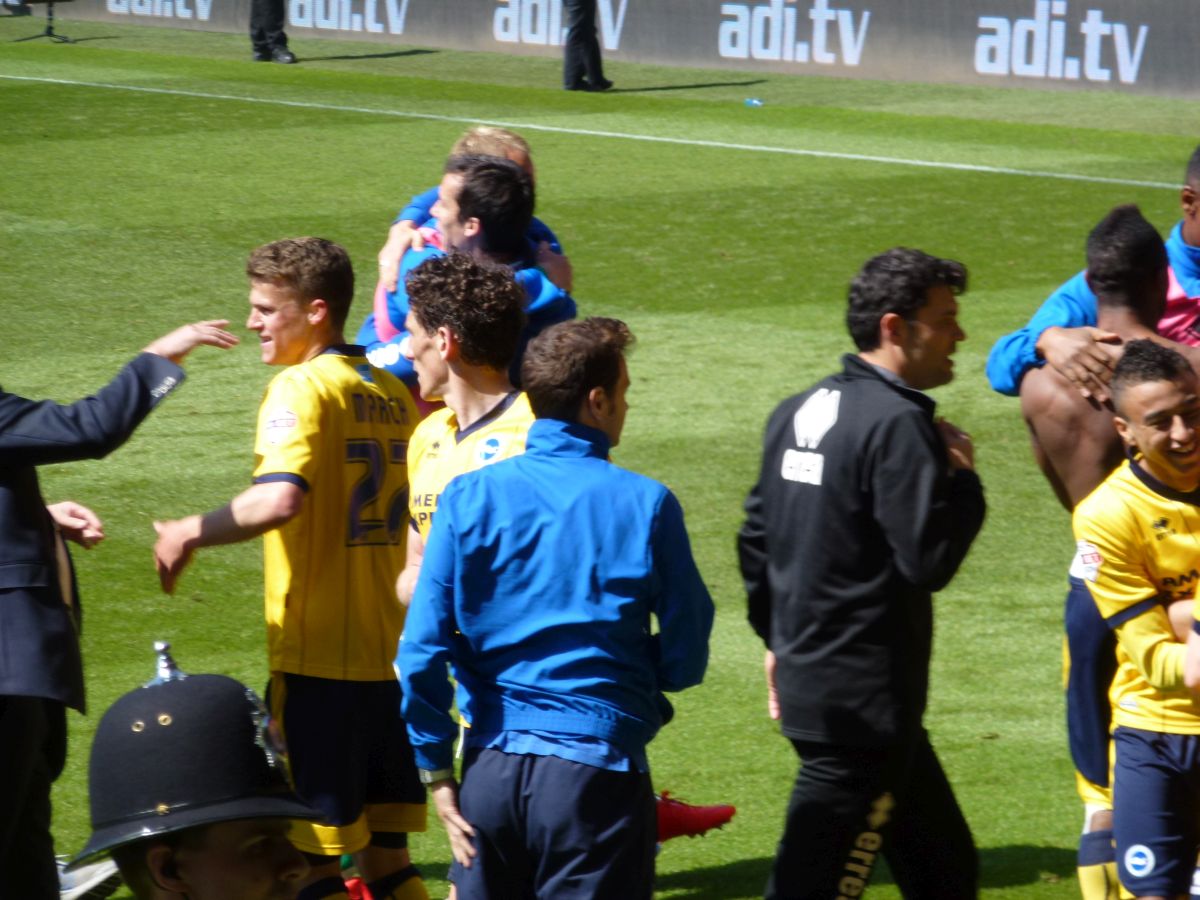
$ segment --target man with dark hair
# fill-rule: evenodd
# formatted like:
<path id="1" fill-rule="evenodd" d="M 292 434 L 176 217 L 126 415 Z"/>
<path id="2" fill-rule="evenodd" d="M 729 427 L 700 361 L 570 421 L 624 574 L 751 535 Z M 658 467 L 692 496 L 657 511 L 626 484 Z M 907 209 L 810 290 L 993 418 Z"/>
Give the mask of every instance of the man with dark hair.
<path id="1" fill-rule="evenodd" d="M 455 854 L 452 875 L 460 900 L 517 895 L 544 898 L 648 898 L 653 892 L 655 812 L 645 747 L 672 712 L 664 694 L 699 683 L 706 666 L 714 606 L 694 564 L 679 502 L 664 486 L 606 461 L 624 426 L 629 379 L 624 356 L 633 339 L 623 322 L 594 318 L 553 326 L 532 341 L 522 368 L 530 403 L 538 417 L 529 430 L 525 453 L 456 477 L 441 494 L 398 657 L 410 738 Z M 446 676 L 451 663 L 470 711 L 461 793 L 451 765 L 457 725 L 450 714 L 454 691 Z M 564 384 L 578 405 L 563 407 Z"/>
<path id="2" fill-rule="evenodd" d="M 932 639 L 932 594 L 952 579 L 983 522 L 985 506 L 969 436 L 934 415 L 934 402 L 922 392 L 953 379 L 952 353 L 965 336 L 958 323 L 956 294 L 966 289 L 966 269 L 957 262 L 898 247 L 868 261 L 850 286 L 847 322 L 860 353 L 843 357 L 844 370 L 779 405 L 766 426 L 761 473 L 745 504 L 746 518 L 737 542 L 752 626 L 767 645 L 768 708 L 802 759 L 767 889 L 767 898 L 857 896 L 866 888 L 878 853 L 883 853 L 904 896 L 961 900 L 977 893 L 978 861 L 972 837 L 923 726 Z"/>
<path id="3" fill-rule="evenodd" d="M 422 399 L 429 401 L 443 400 L 447 406 L 430 414 L 416 428 L 408 449 L 410 528 L 406 549 L 406 565 L 396 585 L 401 603 L 410 603 L 441 492 L 454 477 L 524 452 L 527 434 L 535 418 L 527 395 L 513 388 L 507 373 L 524 323 L 522 292 L 505 270 L 482 265 L 463 253 L 429 260 L 408 279 L 410 310 L 406 324 L 412 336 L 409 347 Z M 732 804 L 692 805 L 664 794 L 656 795 L 657 838 L 660 842 L 683 835 L 694 836 L 727 823 L 736 812 Z M 578 378 L 568 371 L 539 373 L 543 402 L 555 394 L 554 377 L 561 376 L 568 389 L 578 389 Z M 555 404 L 559 410 L 578 410 L 581 398 Z M 585 377 L 586 382 L 608 383 L 607 372 L 604 378 Z M 465 715 L 466 698 L 460 698 L 460 711 Z"/>
<path id="4" fill-rule="evenodd" d="M 456 253 L 430 260 L 413 273 L 407 282 L 410 308 L 405 325 L 412 336 L 407 349 L 417 377 L 421 398 L 428 402 L 443 401 L 446 405 L 419 423 L 408 446 L 410 532 L 407 539 L 406 564 L 396 586 L 402 604 L 410 601 L 441 492 L 455 476 L 524 452 L 526 436 L 533 419 L 527 396 L 513 388 L 507 373 L 525 322 L 523 292 L 505 269 L 483 265 L 467 254 Z"/>
<path id="5" fill-rule="evenodd" d="M 387 369 L 413 388 L 416 376 L 403 348 L 410 336 L 404 325 L 410 308 L 406 285 L 408 275 L 429 259 L 455 251 L 470 254 L 482 262 L 506 267 L 525 292 L 526 325 L 509 373 L 512 383 L 520 383 L 519 361 L 528 340 L 548 326 L 575 317 L 576 307 L 570 296 L 548 279 L 537 263 L 537 249 L 526 236 L 534 209 L 534 189 L 529 175 L 511 160 L 487 156 L 452 156 L 448 162 L 433 211 L 442 236 L 442 247 L 427 246 L 422 250 L 407 249 L 402 259 L 397 290 L 387 294 L 385 308 L 373 310 L 360 329 L 357 339 L 366 346 L 372 364 Z"/>
<path id="6" fill-rule="evenodd" d="M 154 553 L 163 589 L 170 593 L 196 549 L 264 537 L 264 578 L 271 679 L 268 700 L 287 737 L 291 773 L 298 794 L 323 812 L 321 825 L 298 824 L 291 836 L 313 865 L 300 896 L 306 900 L 346 895 L 338 864 L 342 853 L 352 853 L 376 900 L 412 900 L 428 896 L 407 850 L 407 833 L 425 829 L 425 800 L 399 713 L 399 688 L 392 665 L 405 614 L 391 593 L 404 559 L 407 482 L 404 450 L 418 418 L 411 397 L 400 381 L 368 364 L 361 347 L 344 344 L 342 331 L 353 290 L 353 273 L 344 249 L 318 237 L 275 242 L 253 251 L 246 269 L 251 281 L 249 328 L 258 334 L 264 363 L 286 367 L 270 383 L 260 409 L 252 486 L 217 511 L 156 524 L 159 534 Z"/>
<path id="7" fill-rule="evenodd" d="M 1103 619 L 1117 638 L 1117 668 L 1110 692 L 1115 753 L 1113 773 L 1113 835 L 1121 885 L 1138 898 L 1185 897 L 1191 891 L 1200 836 L 1200 792 L 1195 775 L 1200 755 L 1200 702 L 1185 689 L 1186 646 L 1178 640 L 1167 609 L 1171 603 L 1195 599 L 1195 535 L 1200 532 L 1200 513 L 1195 502 L 1200 483 L 1200 382 L 1186 359 L 1174 350 L 1150 339 L 1130 341 L 1115 367 L 1110 387 L 1116 413 L 1115 426 L 1130 456 L 1075 508 L 1073 518 L 1079 571 Z"/>
<path id="8" fill-rule="evenodd" d="M 1100 616 L 1083 580 L 1083 562 L 1077 554 L 1070 568 L 1064 618 L 1068 664 L 1066 704 L 1069 748 L 1077 770 L 1077 788 L 1086 810 L 1079 844 L 1078 869 L 1081 892 L 1086 900 L 1117 897 L 1118 889 L 1112 834 L 1112 806 L 1109 770 L 1111 709 L 1108 694 L 1117 663 L 1115 637 Z M 1111 405 L 1081 395 L 1059 370 L 1047 366 L 1030 370 L 1021 381 L 1020 399 L 1035 459 L 1063 507 L 1070 512 L 1124 460 L 1124 444 L 1114 427 Z M 1087 241 L 1087 281 L 1097 297 L 1098 326 L 1122 341 L 1153 338 L 1166 301 L 1168 260 L 1160 235 L 1135 206 L 1117 206 L 1092 230 Z"/>
<path id="9" fill-rule="evenodd" d="M 1080 272 L 1057 289 L 1039 308 L 1026 326 L 998 340 L 988 355 L 987 375 L 992 388 L 1000 393 L 1016 395 L 1025 372 L 1048 363 L 1059 371 L 1086 396 L 1106 400 L 1108 381 L 1116 355 L 1109 344 L 1117 338 L 1097 326 L 1096 294 L 1088 284 L 1086 271 Z M 1179 196 L 1183 217 L 1173 228 L 1165 243 L 1170 265 L 1167 305 L 1156 327 L 1157 334 L 1190 347 L 1200 346 L 1200 145 L 1189 158 Z M 1199 357 L 1190 350 L 1184 354 L 1195 363 Z"/>
<path id="10" fill-rule="evenodd" d="M 437 219 L 431 217 L 432 207 L 437 203 L 439 188 L 435 187 L 414 196 L 398 214 L 390 227 L 387 241 L 379 253 L 379 284 L 376 291 L 376 303 L 385 308 L 387 293 L 396 291 L 401 259 L 407 249 L 423 250 L 427 240 L 440 247 L 443 235 L 437 230 Z M 478 125 L 470 128 L 457 140 L 451 150 L 450 156 L 491 156 L 505 158 L 515 163 L 529 176 L 531 183 L 536 182 L 534 165 L 529 144 L 521 135 L 507 129 L 489 125 Z M 572 288 L 573 270 L 556 235 L 544 222 L 534 216 L 526 230 L 526 237 L 536 249 L 538 265 L 553 282 L 568 293 Z"/>
<path id="11" fill-rule="evenodd" d="M 67 871 L 110 854 L 137 900 L 285 900 L 294 896 L 309 867 L 304 857 L 287 839 L 291 820 L 314 820 L 320 814 L 294 795 L 288 785 L 282 753 L 271 737 L 267 712 L 258 697 L 241 683 L 221 675 L 186 675 L 175 666 L 166 643 L 155 643 L 159 653 L 157 677 L 118 699 L 101 718 L 92 745 L 88 778 L 92 836 Z"/>
<path id="12" fill-rule="evenodd" d="M 51 829 L 51 790 L 65 763 L 67 751 L 67 708 L 85 711 L 84 677 L 79 638 L 82 614 L 67 540 L 89 549 L 106 537 L 101 519 L 88 507 L 70 500 L 47 505 L 41 494 L 37 466 L 106 457 L 127 441 L 142 421 L 185 379 L 180 363 L 195 348 L 206 345 L 225 349 L 238 343 L 222 319 L 186 325 L 151 342 L 94 395 L 67 405 L 27 399 L 0 389 L 0 588 L 0 766 L 6 782 L 0 793 L 0 897 L 27 900 L 51 900 L 60 894 Z"/>

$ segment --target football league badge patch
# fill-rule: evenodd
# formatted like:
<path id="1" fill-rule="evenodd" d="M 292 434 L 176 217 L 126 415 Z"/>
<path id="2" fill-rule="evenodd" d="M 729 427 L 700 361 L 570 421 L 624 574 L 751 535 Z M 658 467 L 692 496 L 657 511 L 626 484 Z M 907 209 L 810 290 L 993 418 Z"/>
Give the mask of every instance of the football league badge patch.
<path id="1" fill-rule="evenodd" d="M 282 442 L 298 423 L 298 417 L 293 411 L 286 409 L 272 411 L 266 418 L 264 429 L 267 441 L 272 445 L 276 445 Z"/>
<path id="2" fill-rule="evenodd" d="M 1071 573 L 1092 583 L 1097 580 L 1099 568 L 1103 563 L 1103 558 L 1097 547 L 1089 542 L 1080 540 L 1077 544 L 1077 551 Z"/>

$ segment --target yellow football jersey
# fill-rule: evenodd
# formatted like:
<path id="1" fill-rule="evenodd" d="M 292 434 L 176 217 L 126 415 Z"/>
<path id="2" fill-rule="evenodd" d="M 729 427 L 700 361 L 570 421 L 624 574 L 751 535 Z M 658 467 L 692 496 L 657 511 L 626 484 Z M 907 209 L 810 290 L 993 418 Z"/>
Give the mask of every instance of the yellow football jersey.
<path id="1" fill-rule="evenodd" d="M 1104 620 L 1116 630 L 1118 668 L 1110 693 L 1114 724 L 1163 733 L 1200 734 L 1200 706 L 1182 683 L 1186 646 L 1175 638 L 1166 609 L 1171 602 L 1193 598 L 1200 578 L 1200 509 L 1188 497 L 1161 485 L 1134 463 L 1126 462 L 1078 505 L 1072 517 L 1081 572 Z"/>
<path id="2" fill-rule="evenodd" d="M 465 431 L 459 432 L 456 418 L 450 408 L 443 408 L 433 413 L 418 426 L 409 445 L 408 460 L 411 487 L 409 505 L 411 520 L 423 539 L 427 539 L 440 495 L 451 480 L 458 475 L 524 452 L 527 433 L 534 419 L 526 394 L 516 392 Z"/>
<path id="3" fill-rule="evenodd" d="M 405 614 L 393 591 L 403 561 L 407 522 L 407 445 L 419 416 L 405 385 L 385 371 L 371 367 L 361 353 L 346 355 L 355 348 L 333 347 L 313 359 L 280 372 L 269 385 L 260 409 L 256 442 L 255 483 L 288 480 L 306 489 L 302 512 L 283 526 L 264 534 L 264 578 L 270 666 L 272 670 L 342 680 L 384 680 L 394 678 L 393 664 Z"/>

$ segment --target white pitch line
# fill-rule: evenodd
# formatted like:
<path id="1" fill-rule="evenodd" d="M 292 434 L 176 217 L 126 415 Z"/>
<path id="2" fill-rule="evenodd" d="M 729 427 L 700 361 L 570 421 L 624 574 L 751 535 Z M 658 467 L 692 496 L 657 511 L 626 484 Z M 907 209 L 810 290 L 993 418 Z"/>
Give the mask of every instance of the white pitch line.
<path id="1" fill-rule="evenodd" d="M 217 100 L 445 122 L 490 125 L 522 131 L 532 131 L 696 147 L 875 163 L 914 167 L 1146 188 L 1178 190 L 1179 183 L 1158 182 L 971 164 L 739 143 L 588 129 L 571 128 L 541 124 L 350 106 L 119 84 L 0 74 L 0 79 Z"/>

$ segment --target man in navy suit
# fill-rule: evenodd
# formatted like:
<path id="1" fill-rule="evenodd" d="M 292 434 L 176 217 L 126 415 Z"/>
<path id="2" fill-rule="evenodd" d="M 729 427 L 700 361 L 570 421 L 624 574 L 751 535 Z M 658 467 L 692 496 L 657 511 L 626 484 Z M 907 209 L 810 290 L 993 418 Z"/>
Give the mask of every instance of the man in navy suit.
<path id="1" fill-rule="evenodd" d="M 180 361 L 198 345 L 227 348 L 238 342 L 221 319 L 184 326 L 152 342 L 96 394 L 69 405 L 29 400 L 0 390 L 0 770 L 6 787 L 0 791 L 0 898 L 51 900 L 60 894 L 50 827 L 50 787 L 61 771 L 66 757 L 66 706 L 84 711 L 84 692 L 78 636 L 80 617 L 74 576 L 64 539 L 89 547 L 104 537 L 100 519 L 88 508 L 70 501 L 46 507 L 39 488 L 36 466 L 107 455 L 123 443 L 155 406 L 185 378 Z"/>

